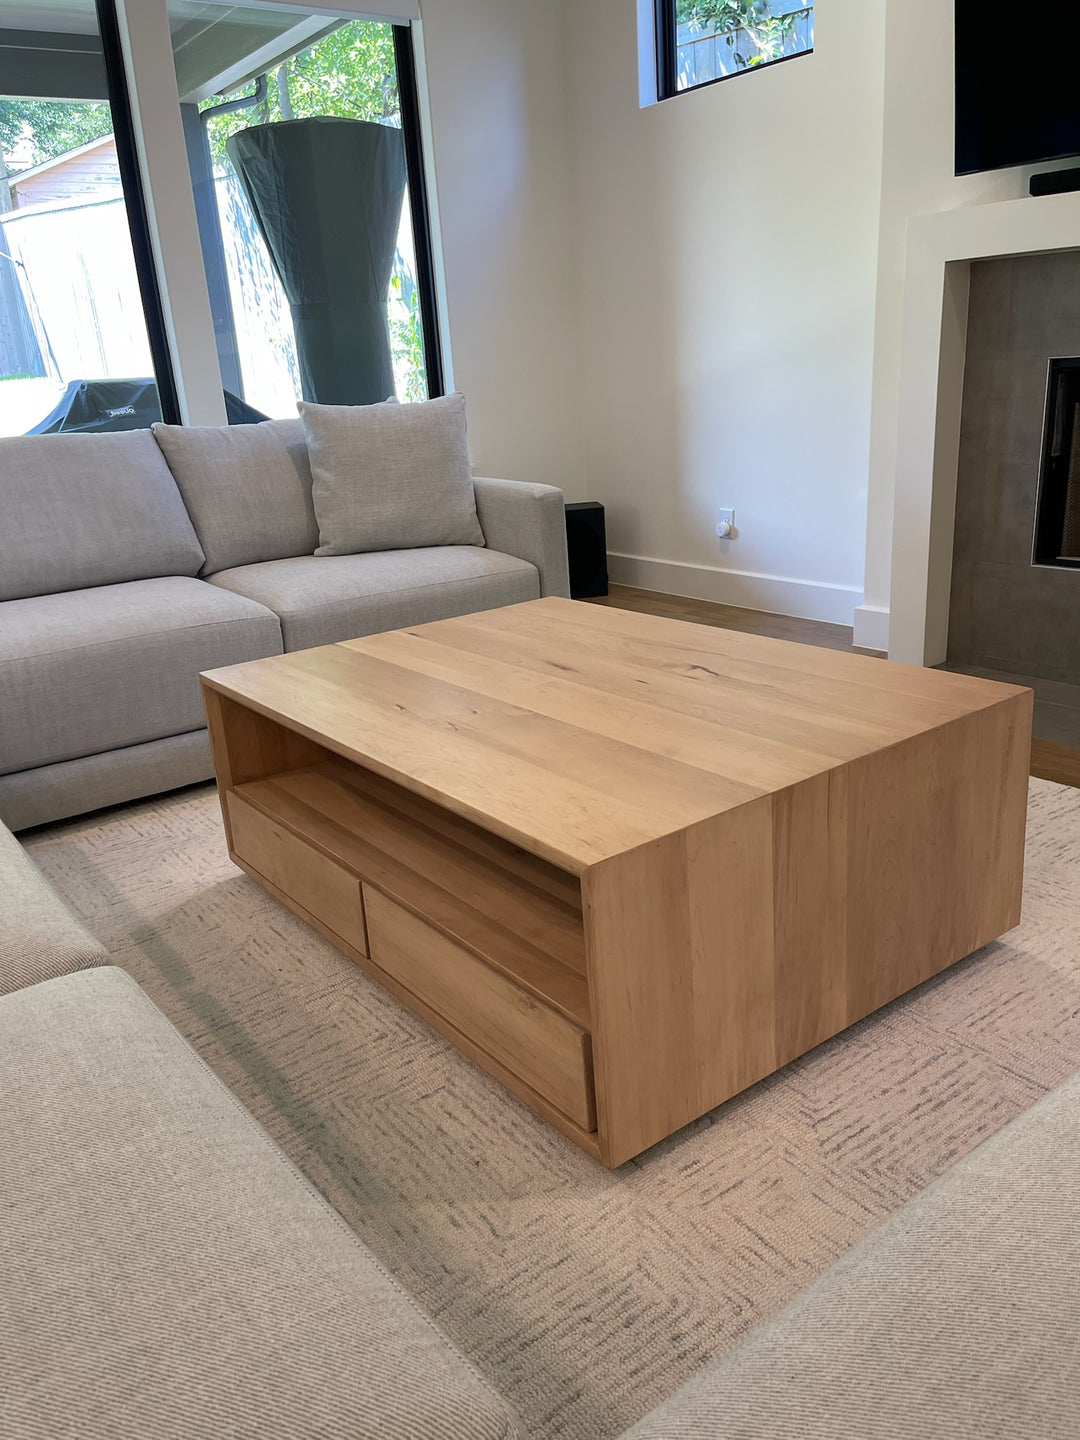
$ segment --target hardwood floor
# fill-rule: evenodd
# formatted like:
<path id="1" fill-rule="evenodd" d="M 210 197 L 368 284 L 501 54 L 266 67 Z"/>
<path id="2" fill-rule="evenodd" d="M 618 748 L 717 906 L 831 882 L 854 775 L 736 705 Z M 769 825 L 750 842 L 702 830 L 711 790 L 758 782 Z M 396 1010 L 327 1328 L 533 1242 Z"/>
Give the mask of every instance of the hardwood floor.
<path id="1" fill-rule="evenodd" d="M 1035 738 L 1032 743 L 1031 775 L 1080 788 L 1080 748 L 1052 743 Z"/>
<path id="2" fill-rule="evenodd" d="M 853 645 L 851 628 L 829 623 L 773 614 L 701 600 L 616 585 L 611 585 L 609 595 L 590 603 L 647 613 L 759 635 L 883 658 L 883 652 L 861 649 Z M 1032 743 L 1031 775 L 1080 788 L 1080 748 L 1035 739 Z"/>
<path id="3" fill-rule="evenodd" d="M 707 601 L 611 584 L 609 595 L 589 602 L 621 609 L 645 613 L 757 635 L 883 658 L 883 652 L 854 648 L 851 628 L 829 623 L 769 613 Z"/>

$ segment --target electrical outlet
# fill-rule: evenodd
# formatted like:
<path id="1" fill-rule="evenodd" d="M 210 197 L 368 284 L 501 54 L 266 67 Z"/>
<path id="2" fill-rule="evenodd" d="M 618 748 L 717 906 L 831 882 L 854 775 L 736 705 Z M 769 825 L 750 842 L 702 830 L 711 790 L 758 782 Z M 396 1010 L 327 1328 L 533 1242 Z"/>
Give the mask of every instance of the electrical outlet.
<path id="1" fill-rule="evenodd" d="M 718 537 L 725 538 L 732 536 L 735 530 L 735 512 L 734 508 L 719 509 L 716 530 Z"/>

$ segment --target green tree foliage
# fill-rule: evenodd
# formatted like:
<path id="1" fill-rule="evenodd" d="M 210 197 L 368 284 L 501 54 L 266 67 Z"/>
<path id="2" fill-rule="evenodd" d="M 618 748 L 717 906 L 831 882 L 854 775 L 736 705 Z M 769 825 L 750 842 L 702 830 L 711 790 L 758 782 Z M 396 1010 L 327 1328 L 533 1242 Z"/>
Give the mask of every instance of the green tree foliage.
<path id="1" fill-rule="evenodd" d="M 396 364 L 404 373 L 404 394 L 398 398 L 407 401 L 422 401 L 428 398 L 423 342 L 419 292 L 408 267 L 398 266 L 391 279 L 391 299 L 392 305 L 389 317 L 389 329 L 392 351 Z"/>
<path id="2" fill-rule="evenodd" d="M 288 67 L 289 90 L 295 116 L 332 115 L 375 121 L 397 118 L 399 104 L 392 25 L 359 21 L 345 25 L 295 57 Z"/>
<path id="3" fill-rule="evenodd" d="M 676 21 L 679 26 L 688 26 L 704 35 L 726 35 L 739 65 L 750 67 L 779 58 L 783 53 L 784 40 L 792 31 L 795 19 L 794 13 L 773 14 L 773 0 L 676 0 Z M 753 53 L 745 53 L 735 45 L 735 31 L 754 46 Z"/>
<path id="4" fill-rule="evenodd" d="M 347 23 L 284 63 L 269 78 L 264 101 L 254 108 L 216 117 L 208 121 L 208 134 L 216 164 L 224 163 L 226 141 L 233 133 L 252 124 L 323 115 L 391 123 L 398 119 L 399 107 L 392 25 L 377 22 L 361 21 Z M 206 101 L 200 108 L 211 108 L 221 100 Z"/>
<path id="5" fill-rule="evenodd" d="M 771 7 L 768 0 L 677 0 L 676 7 L 677 24 L 691 24 L 697 29 L 710 32 L 723 32 L 745 27 L 769 15 Z"/>
<path id="6" fill-rule="evenodd" d="M 29 137 L 32 165 L 43 163 L 91 141 L 111 133 L 113 126 L 109 106 L 103 103 L 27 100 L 0 98 L 0 155 L 6 159 Z"/>

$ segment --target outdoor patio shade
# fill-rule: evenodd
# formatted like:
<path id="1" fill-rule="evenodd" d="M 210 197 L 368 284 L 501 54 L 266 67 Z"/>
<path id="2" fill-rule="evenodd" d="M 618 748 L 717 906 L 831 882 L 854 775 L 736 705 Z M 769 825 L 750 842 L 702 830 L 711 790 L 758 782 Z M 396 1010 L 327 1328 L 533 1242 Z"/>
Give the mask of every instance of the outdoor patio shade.
<path id="1" fill-rule="evenodd" d="M 327 404 L 367 404 L 386 400 L 395 390 L 389 342 L 387 303 L 406 182 L 406 161 L 401 131 L 393 127 L 348 119 L 320 117 L 250 127 L 235 133 L 226 144 L 291 307 L 304 400 Z"/>

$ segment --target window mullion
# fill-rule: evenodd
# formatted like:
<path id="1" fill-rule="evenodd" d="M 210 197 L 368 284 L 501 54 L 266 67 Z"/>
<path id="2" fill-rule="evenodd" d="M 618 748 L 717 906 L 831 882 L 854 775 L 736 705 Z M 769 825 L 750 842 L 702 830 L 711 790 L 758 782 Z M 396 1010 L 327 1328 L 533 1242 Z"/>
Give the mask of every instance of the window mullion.
<path id="1" fill-rule="evenodd" d="M 181 419 L 191 425 L 220 425 L 227 422 L 212 314 L 203 263 L 174 67 L 166 0 L 115 0 L 151 241 L 157 266 L 164 318 L 176 381 Z"/>
<path id="2" fill-rule="evenodd" d="M 676 92 L 677 85 L 676 66 L 676 35 L 675 0 L 656 0 L 656 41 L 658 98 L 662 100 L 672 97 Z"/>

